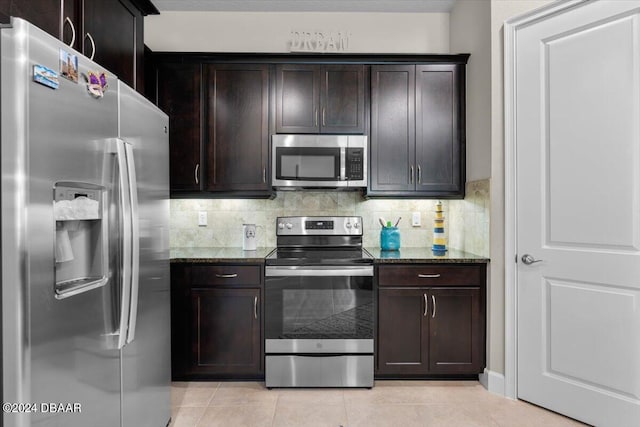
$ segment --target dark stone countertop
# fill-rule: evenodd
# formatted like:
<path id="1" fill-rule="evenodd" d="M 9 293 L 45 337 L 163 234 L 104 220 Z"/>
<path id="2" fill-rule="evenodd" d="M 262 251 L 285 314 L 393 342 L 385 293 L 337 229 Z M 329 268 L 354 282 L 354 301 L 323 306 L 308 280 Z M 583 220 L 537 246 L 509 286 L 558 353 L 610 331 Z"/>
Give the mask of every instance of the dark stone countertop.
<path id="1" fill-rule="evenodd" d="M 171 263 L 204 263 L 227 262 L 263 263 L 265 258 L 274 248 L 261 247 L 254 251 L 245 251 L 237 247 L 179 247 L 171 249 L 170 254 Z M 380 264 L 403 263 L 489 263 L 489 258 L 454 249 L 448 249 L 444 256 L 435 256 L 430 248 L 402 248 L 398 251 L 383 251 L 378 247 L 367 247 L 366 249 L 374 258 L 376 263 Z"/>
<path id="2" fill-rule="evenodd" d="M 264 258 L 275 248 L 258 247 L 255 251 L 245 251 L 241 248 L 235 247 L 180 247 L 176 248 L 172 248 L 170 252 L 170 257 L 171 263 L 198 263 L 231 262 L 260 263 L 264 262 Z"/>
<path id="3" fill-rule="evenodd" d="M 376 263 L 381 264 L 404 263 L 473 263 L 488 263 L 490 259 L 470 253 L 454 249 L 448 249 L 445 255 L 441 256 L 436 256 L 430 248 L 402 248 L 398 251 L 383 251 L 378 247 L 373 248 L 367 247 L 366 249 L 374 258 Z"/>

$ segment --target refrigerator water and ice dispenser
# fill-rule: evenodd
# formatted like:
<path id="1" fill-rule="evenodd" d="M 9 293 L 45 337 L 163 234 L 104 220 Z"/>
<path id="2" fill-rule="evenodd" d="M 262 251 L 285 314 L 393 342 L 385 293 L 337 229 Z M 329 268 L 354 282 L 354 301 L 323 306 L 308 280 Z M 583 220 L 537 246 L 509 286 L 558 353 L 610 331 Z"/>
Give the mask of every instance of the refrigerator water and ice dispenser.
<path id="1" fill-rule="evenodd" d="M 108 280 L 108 218 L 106 198 L 107 194 L 104 187 L 88 183 L 72 182 L 59 182 L 54 185 L 53 196 L 55 227 L 55 297 L 61 299 L 82 293 L 105 285 Z"/>

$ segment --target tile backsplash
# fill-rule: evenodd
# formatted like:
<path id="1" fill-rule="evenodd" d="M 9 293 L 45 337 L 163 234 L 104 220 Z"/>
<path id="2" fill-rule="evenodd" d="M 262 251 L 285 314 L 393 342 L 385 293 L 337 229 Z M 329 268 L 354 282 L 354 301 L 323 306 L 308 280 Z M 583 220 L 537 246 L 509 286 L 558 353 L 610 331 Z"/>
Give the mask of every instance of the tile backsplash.
<path id="1" fill-rule="evenodd" d="M 258 246 L 275 247 L 275 223 L 278 216 L 318 215 L 363 216 L 364 244 L 368 247 L 379 247 L 380 217 L 393 222 L 400 216 L 401 247 L 430 247 L 433 239 L 433 223 L 436 200 L 388 199 L 364 200 L 359 192 L 324 191 L 280 191 L 274 200 L 241 199 L 171 199 L 170 236 L 170 247 L 242 247 L 242 223 L 253 223 L 257 225 Z M 489 179 L 467 183 L 465 200 L 443 200 L 446 233 L 450 247 L 489 257 Z M 208 226 L 198 226 L 198 215 L 199 211 L 207 211 Z M 411 227 L 412 212 L 420 212 L 421 222 L 420 227 Z"/>

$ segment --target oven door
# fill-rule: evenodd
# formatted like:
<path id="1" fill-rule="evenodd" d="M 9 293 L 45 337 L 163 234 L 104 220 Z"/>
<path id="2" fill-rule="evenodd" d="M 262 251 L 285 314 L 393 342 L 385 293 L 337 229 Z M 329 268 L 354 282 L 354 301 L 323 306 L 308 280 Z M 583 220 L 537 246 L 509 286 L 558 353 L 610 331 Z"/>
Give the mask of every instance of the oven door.
<path id="1" fill-rule="evenodd" d="M 315 354 L 319 353 L 334 354 L 373 354 L 374 315 L 373 265 L 364 266 L 266 266 L 265 271 L 265 354 Z"/>

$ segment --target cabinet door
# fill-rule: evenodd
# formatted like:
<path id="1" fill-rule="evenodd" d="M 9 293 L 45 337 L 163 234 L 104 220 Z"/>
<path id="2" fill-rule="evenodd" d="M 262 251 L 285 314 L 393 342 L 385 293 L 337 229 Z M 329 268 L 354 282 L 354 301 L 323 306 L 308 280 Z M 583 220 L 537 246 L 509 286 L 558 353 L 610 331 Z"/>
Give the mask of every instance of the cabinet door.
<path id="1" fill-rule="evenodd" d="M 480 288 L 436 288 L 429 291 L 430 316 L 429 357 L 429 371 L 435 374 L 439 373 L 454 374 L 471 374 L 482 373 L 484 366 L 484 337 L 485 324 L 481 306 Z"/>
<path id="2" fill-rule="evenodd" d="M 158 66 L 158 106 L 169 115 L 170 165 L 170 185 L 171 191 L 198 191 L 201 187 L 201 175 L 200 171 L 201 151 L 201 64 L 165 63 Z"/>
<path id="3" fill-rule="evenodd" d="M 399 375 L 426 374 L 428 370 L 428 345 L 429 335 L 428 326 L 429 312 L 427 289 L 379 289 L 378 340 L 377 365 L 379 374 L 395 374 Z"/>
<path id="4" fill-rule="evenodd" d="M 190 280 L 191 267 L 187 264 L 179 263 L 175 263 L 170 265 L 171 283 L 171 361 L 172 379 L 176 381 L 186 379 L 190 368 L 190 351 L 191 347 L 189 338 L 191 326 L 188 315 L 190 307 Z"/>
<path id="5" fill-rule="evenodd" d="M 118 78 L 133 88 L 137 88 L 136 74 L 143 75 L 142 62 L 144 51 L 144 46 L 142 24 L 143 20 L 141 12 L 127 0 L 84 0 L 84 16 L 83 51 L 85 55 L 90 57 L 94 53 L 93 60 L 118 76 Z"/>
<path id="6" fill-rule="evenodd" d="M 258 374 L 261 370 L 261 344 L 260 323 L 259 319 L 260 289 L 247 288 L 249 289 L 193 289 L 191 295 L 191 313 L 192 357 L 194 373 L 225 374 Z"/>
<path id="7" fill-rule="evenodd" d="M 268 149 L 269 145 L 268 122 L 269 66 L 265 64 L 254 65 L 250 64 L 222 65 L 206 65 L 206 80 L 208 106 L 207 111 L 207 175 L 206 190 L 214 191 L 269 190 L 268 179 Z"/>
<path id="8" fill-rule="evenodd" d="M 82 26 L 81 0 L 62 0 L 63 5 L 62 22 L 60 39 L 65 43 L 77 50 L 81 52 Z"/>
<path id="9" fill-rule="evenodd" d="M 459 75 L 460 71 L 459 66 L 448 64 L 443 65 L 418 65 L 416 71 L 416 190 L 420 192 L 454 195 L 461 192 L 464 184 L 464 147 L 463 110 L 461 105 Z"/>
<path id="10" fill-rule="evenodd" d="M 328 65 L 322 67 L 321 79 L 321 129 L 321 133 L 346 134 L 364 134 L 364 112 L 365 108 L 364 83 L 364 65 Z"/>
<path id="11" fill-rule="evenodd" d="M 414 167 L 415 157 L 415 65 L 381 65 L 372 67 L 371 76 L 372 81 L 371 106 L 371 155 L 370 188 L 371 192 L 398 191 L 413 191 L 415 187 L 415 171 Z"/>
<path id="12" fill-rule="evenodd" d="M 61 29 L 61 22 L 60 18 L 61 14 L 62 0 L 0 0 L 0 22 L 8 24 L 10 16 L 21 18 L 40 28 L 55 37 L 60 39 Z"/>
<path id="13" fill-rule="evenodd" d="M 293 64 L 284 64 L 276 66 L 276 133 L 317 133 L 321 130 L 319 124 L 320 68 L 315 65 Z"/>

